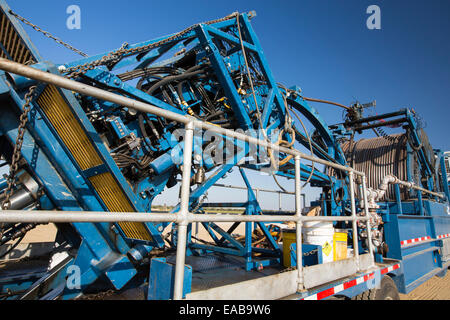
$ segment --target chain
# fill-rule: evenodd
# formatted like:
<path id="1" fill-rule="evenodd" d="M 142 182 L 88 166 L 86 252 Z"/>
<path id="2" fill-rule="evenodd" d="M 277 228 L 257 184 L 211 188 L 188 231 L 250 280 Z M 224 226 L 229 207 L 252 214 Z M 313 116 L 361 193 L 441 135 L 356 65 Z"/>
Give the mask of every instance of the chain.
<path id="1" fill-rule="evenodd" d="M 318 253 L 318 249 L 315 249 L 308 252 L 304 253 L 303 254 L 304 258 L 305 257 Z M 298 268 L 292 266 L 290 267 L 288 267 L 280 271 L 280 273 L 283 273 L 295 270 Z"/>
<path id="2" fill-rule="evenodd" d="M 208 198 L 208 193 L 206 192 L 203 196 L 201 200 L 200 200 L 198 204 L 192 211 L 192 212 L 196 212 L 203 204 Z"/>
<path id="3" fill-rule="evenodd" d="M 318 253 L 318 249 L 315 249 L 310 251 L 302 254 L 304 255 L 303 256 L 307 257 L 308 256 L 313 255 Z"/>
<path id="4" fill-rule="evenodd" d="M 28 121 L 28 113 L 30 112 L 31 106 L 30 104 L 34 94 L 36 86 L 32 86 L 26 94 L 24 99 L 25 99 L 18 129 L 18 133 L 13 153 L 11 162 L 9 175 L 7 179 L 7 187 L 4 192 L 4 198 L 1 205 L 2 210 L 8 210 L 10 206 L 10 198 L 12 194 L 12 190 L 15 183 L 15 177 L 18 169 L 19 161 L 21 157 L 21 150 L 24 136 L 25 132 L 25 128 Z"/>
<path id="5" fill-rule="evenodd" d="M 125 43 L 117 50 L 109 53 L 99 59 L 77 66 L 65 69 L 63 72 L 65 73 L 67 78 L 72 79 L 78 77 L 86 72 L 102 65 L 106 65 L 110 63 L 114 63 L 121 59 L 124 55 L 132 55 L 147 51 L 178 39 L 195 29 L 195 28 L 201 24 L 196 24 L 165 39 L 156 42 L 141 46 L 127 49 L 129 43 Z M 8 12 L 19 20 L 33 28 L 35 30 L 42 33 L 47 37 L 52 39 L 58 43 L 75 52 L 85 57 L 88 57 L 88 55 L 66 43 L 48 32 L 43 30 L 26 19 L 11 10 Z M 236 12 L 225 17 L 203 23 L 208 25 L 232 19 L 240 15 Z"/>
<path id="6" fill-rule="evenodd" d="M 63 72 L 65 73 L 67 78 L 71 79 L 79 76 L 90 70 L 92 70 L 97 67 L 103 65 L 116 62 L 126 55 L 132 55 L 141 53 L 163 45 L 180 38 L 194 29 L 201 24 L 196 24 L 165 39 L 152 43 L 138 47 L 130 48 L 127 49 L 128 45 L 127 43 L 124 43 L 121 48 L 108 54 L 104 56 L 99 59 L 77 66 L 65 69 Z M 223 18 L 210 21 L 203 23 L 208 25 L 232 19 L 238 15 L 238 13 L 234 13 Z"/>
<path id="7" fill-rule="evenodd" d="M 80 301 L 87 300 L 102 300 L 107 297 L 112 296 L 115 292 L 115 290 L 111 290 L 113 289 L 95 294 L 91 294 L 83 295 L 75 299 L 76 300 L 82 300 Z"/>
<path id="8" fill-rule="evenodd" d="M 81 51 L 73 47 L 67 43 L 49 33 L 49 32 L 43 30 L 39 27 L 19 15 L 11 10 L 9 10 L 9 13 L 25 24 L 30 26 L 31 27 L 35 30 L 42 33 L 47 37 L 53 40 L 67 48 L 81 55 L 81 56 L 88 57 L 88 55 Z"/>

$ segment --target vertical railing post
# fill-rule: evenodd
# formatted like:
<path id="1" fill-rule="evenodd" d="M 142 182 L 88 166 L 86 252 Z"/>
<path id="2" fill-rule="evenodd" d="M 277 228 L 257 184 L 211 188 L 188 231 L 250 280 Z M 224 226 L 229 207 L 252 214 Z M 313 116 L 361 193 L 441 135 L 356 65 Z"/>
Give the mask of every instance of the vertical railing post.
<path id="1" fill-rule="evenodd" d="M 401 198 L 401 193 L 400 189 L 399 184 L 395 184 L 394 186 L 396 202 L 398 209 L 398 214 L 401 215 L 403 214 Z"/>
<path id="2" fill-rule="evenodd" d="M 281 211 L 282 207 L 282 196 L 281 198 L 282 192 L 280 191 L 279 190 L 278 195 L 279 211 Z"/>
<path id="3" fill-rule="evenodd" d="M 297 253 L 296 251 L 297 261 L 297 268 L 298 276 L 297 274 L 298 282 L 298 290 L 300 291 L 304 290 L 303 267 L 302 237 L 302 225 L 303 223 L 301 217 L 302 208 L 301 195 L 301 171 L 300 166 L 301 158 L 298 154 L 295 157 L 295 181 L 296 215 L 295 215 L 297 219 L 296 224 L 296 245 Z"/>
<path id="4" fill-rule="evenodd" d="M 192 156 L 193 146 L 194 124 L 193 122 L 189 122 L 185 128 L 183 163 L 182 183 L 181 188 L 180 209 L 177 214 L 179 218 L 178 224 L 176 261 L 174 285 L 174 300 L 181 300 L 183 295 L 184 272 L 187 236 L 188 217 L 189 209 L 190 186 L 191 174 Z"/>
<path id="5" fill-rule="evenodd" d="M 422 193 L 419 189 L 417 192 L 418 200 L 419 212 L 420 216 L 424 216 L 423 200 L 422 195 Z"/>
<path id="6" fill-rule="evenodd" d="M 355 194 L 354 173 L 351 170 L 349 173 L 350 194 L 351 208 L 352 218 L 353 218 L 352 222 L 353 238 L 354 258 L 357 266 L 357 270 L 360 271 L 360 267 L 359 246 L 358 238 L 357 221 L 356 219 L 357 217 L 356 213 Z"/>
<path id="7" fill-rule="evenodd" d="M 366 175 L 362 176 L 363 192 L 363 197 L 365 214 L 368 219 L 366 220 L 367 236 L 367 240 L 372 263 L 371 267 L 376 265 L 375 264 L 372 240 L 371 232 L 370 215 L 368 204 L 367 190 L 366 181 Z"/>

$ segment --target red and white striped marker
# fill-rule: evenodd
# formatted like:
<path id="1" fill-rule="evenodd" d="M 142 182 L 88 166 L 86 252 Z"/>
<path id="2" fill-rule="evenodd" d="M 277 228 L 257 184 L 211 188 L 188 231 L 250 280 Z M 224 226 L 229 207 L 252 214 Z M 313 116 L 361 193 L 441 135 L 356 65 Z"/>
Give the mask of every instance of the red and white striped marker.
<path id="1" fill-rule="evenodd" d="M 401 241 L 401 246 L 404 246 L 413 243 L 423 242 L 424 241 L 429 240 L 432 238 L 429 236 L 424 237 L 418 238 L 406 240 Z M 450 237 L 450 233 L 448 233 L 446 234 L 439 235 L 438 234 L 437 239 L 441 239 Z"/>
<path id="2" fill-rule="evenodd" d="M 328 297 L 355 286 L 375 278 L 375 272 L 372 272 L 361 277 L 348 281 L 344 283 L 314 294 L 301 300 L 321 300 Z M 396 264 L 389 267 L 384 268 L 380 270 L 381 275 L 388 273 L 400 268 L 400 264 Z"/>
<path id="3" fill-rule="evenodd" d="M 415 239 L 404 240 L 400 242 L 401 244 L 401 246 L 403 246 L 414 243 L 422 242 L 428 240 L 432 239 L 431 238 L 430 236 L 425 236 L 427 237 L 413 238 Z"/>

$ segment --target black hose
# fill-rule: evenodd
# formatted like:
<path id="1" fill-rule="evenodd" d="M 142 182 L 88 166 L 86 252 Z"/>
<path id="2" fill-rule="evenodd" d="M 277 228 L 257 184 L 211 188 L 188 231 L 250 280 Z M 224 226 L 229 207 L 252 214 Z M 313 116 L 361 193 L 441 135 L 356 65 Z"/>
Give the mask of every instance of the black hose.
<path id="1" fill-rule="evenodd" d="M 177 86 L 177 92 L 180 99 L 183 104 L 187 103 L 186 102 L 183 96 L 183 92 L 182 90 L 183 84 L 187 81 L 180 81 Z"/>
<path id="2" fill-rule="evenodd" d="M 12 245 L 12 247 L 1 255 L 0 254 L 0 259 L 4 257 L 14 250 L 21 242 L 24 239 L 25 235 L 24 233 L 14 245 Z"/>
<path id="3" fill-rule="evenodd" d="M 182 73 L 178 70 L 178 69 L 170 67 L 150 67 L 152 68 L 139 69 L 131 71 L 117 75 L 117 77 L 123 81 L 127 81 L 132 80 L 136 78 L 143 77 L 147 77 L 151 75 L 162 74 L 166 73 L 174 75 Z"/>
<path id="4" fill-rule="evenodd" d="M 144 138 L 144 142 L 148 149 L 151 150 L 151 147 L 147 139 L 150 140 L 150 139 L 147 132 L 145 128 L 144 121 L 144 115 L 142 114 L 141 113 L 138 117 L 139 122 L 139 126 L 141 133 Z"/>
<path id="5" fill-rule="evenodd" d="M 224 114 L 226 113 L 223 111 L 218 111 L 218 112 L 208 115 L 205 120 L 207 121 L 211 120 L 211 119 Z"/>
<path id="6" fill-rule="evenodd" d="M 146 93 L 150 95 L 160 87 L 173 81 L 186 79 L 202 73 L 205 71 L 203 70 L 195 70 L 197 71 L 187 72 L 180 75 L 170 76 L 164 78 L 160 81 L 151 87 Z"/>

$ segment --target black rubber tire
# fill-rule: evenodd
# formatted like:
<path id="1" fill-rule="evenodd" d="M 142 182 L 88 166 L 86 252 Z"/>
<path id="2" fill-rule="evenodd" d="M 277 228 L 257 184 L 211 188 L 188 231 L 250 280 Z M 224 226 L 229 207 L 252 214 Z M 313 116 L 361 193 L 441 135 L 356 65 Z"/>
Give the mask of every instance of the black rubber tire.
<path id="1" fill-rule="evenodd" d="M 368 290 L 352 298 L 352 300 L 375 300 L 376 292 L 376 290 Z"/>
<path id="2" fill-rule="evenodd" d="M 395 283 L 392 278 L 386 275 L 383 278 L 380 284 L 380 289 L 374 289 L 368 290 L 352 298 L 352 300 L 401 300 Z"/>
<path id="3" fill-rule="evenodd" d="M 375 290 L 375 299 L 373 300 L 400 300 L 400 298 L 398 290 L 395 283 L 391 277 L 387 275 L 383 277 L 383 278 L 380 285 L 380 288 Z"/>

